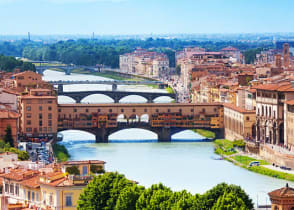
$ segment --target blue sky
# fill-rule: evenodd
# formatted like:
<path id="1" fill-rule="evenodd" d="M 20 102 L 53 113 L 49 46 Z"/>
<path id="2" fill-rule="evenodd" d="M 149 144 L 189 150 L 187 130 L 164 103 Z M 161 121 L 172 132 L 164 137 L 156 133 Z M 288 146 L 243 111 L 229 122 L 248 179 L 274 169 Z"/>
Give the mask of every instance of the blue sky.
<path id="1" fill-rule="evenodd" d="M 294 31 L 294 0 L 0 0 L 0 34 L 25 34 L 29 31 L 33 34 L 90 34 L 94 31 L 96 35 L 103 34 L 148 34 L 152 33 L 156 34 L 161 33 L 239 33 L 290 32 Z"/>

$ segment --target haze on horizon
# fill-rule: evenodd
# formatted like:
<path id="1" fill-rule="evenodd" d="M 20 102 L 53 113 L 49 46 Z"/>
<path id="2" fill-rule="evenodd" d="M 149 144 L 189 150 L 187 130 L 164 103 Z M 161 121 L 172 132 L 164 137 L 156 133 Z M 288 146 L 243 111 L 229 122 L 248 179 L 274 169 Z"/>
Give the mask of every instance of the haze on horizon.
<path id="1" fill-rule="evenodd" d="M 198 0 L 94 0 L 0 0 L 0 35 L 11 35 L 26 34 L 28 31 L 34 34 L 42 35 L 59 34 L 90 34 L 93 32 L 98 35 L 116 34 L 175 34 L 184 33 L 189 34 L 220 33 L 224 34 L 237 33 L 282 33 L 293 32 L 294 25 L 293 0 L 283 0 L 279 1 L 273 0 L 206 0 L 204 1 Z"/>

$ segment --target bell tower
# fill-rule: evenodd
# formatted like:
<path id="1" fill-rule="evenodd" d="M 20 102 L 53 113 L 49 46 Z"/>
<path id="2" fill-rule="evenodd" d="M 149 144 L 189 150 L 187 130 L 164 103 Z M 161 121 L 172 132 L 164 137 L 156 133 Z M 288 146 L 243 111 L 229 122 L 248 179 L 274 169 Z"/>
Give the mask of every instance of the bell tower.
<path id="1" fill-rule="evenodd" d="M 289 67 L 289 45 L 288 43 L 284 43 L 283 46 L 283 66 L 285 67 Z"/>

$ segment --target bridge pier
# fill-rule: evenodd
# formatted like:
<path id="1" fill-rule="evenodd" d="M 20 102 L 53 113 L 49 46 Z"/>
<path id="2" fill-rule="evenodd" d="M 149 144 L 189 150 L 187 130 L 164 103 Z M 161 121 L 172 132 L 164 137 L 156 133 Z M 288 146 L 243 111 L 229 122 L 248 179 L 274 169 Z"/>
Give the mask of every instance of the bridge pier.
<path id="1" fill-rule="evenodd" d="M 112 91 L 116 91 L 117 89 L 117 84 L 112 84 Z"/>
<path id="2" fill-rule="evenodd" d="M 109 132 L 108 132 L 107 128 L 97 128 L 95 134 L 96 139 L 96 143 L 108 143 Z"/>
<path id="3" fill-rule="evenodd" d="M 158 137 L 158 141 L 161 142 L 170 142 L 171 140 L 171 129 L 169 128 L 160 128 L 158 132 L 157 131 Z"/>
<path id="4" fill-rule="evenodd" d="M 63 84 L 58 84 L 58 93 L 62 93 L 63 91 Z"/>

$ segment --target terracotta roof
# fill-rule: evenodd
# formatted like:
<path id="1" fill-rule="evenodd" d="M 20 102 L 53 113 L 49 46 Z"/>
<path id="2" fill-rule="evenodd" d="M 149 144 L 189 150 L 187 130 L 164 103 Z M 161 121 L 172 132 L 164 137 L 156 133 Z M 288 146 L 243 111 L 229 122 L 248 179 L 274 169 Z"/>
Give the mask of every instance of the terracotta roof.
<path id="1" fill-rule="evenodd" d="M 282 82 L 280 83 L 264 84 L 256 86 L 256 89 L 263 90 L 269 90 L 283 92 L 290 92 L 294 91 L 294 86 L 289 82 Z"/>
<path id="2" fill-rule="evenodd" d="M 27 187 L 34 188 L 38 188 L 40 186 L 39 181 L 40 177 L 39 179 L 39 175 L 37 175 L 33 177 L 25 180 L 21 182 L 22 185 Z"/>
<path id="3" fill-rule="evenodd" d="M 0 110 L 0 120 L 2 117 L 2 119 L 17 118 L 19 117 L 19 114 L 15 112 L 7 110 Z"/>
<path id="4" fill-rule="evenodd" d="M 12 76 L 18 76 L 23 75 L 27 73 L 31 73 L 38 74 L 32 71 L 25 71 L 23 72 L 17 73 Z"/>
<path id="5" fill-rule="evenodd" d="M 241 113 L 248 114 L 254 114 L 257 112 L 254 110 L 247 110 L 240 107 L 238 107 L 232 104 L 226 103 L 224 103 L 224 107 L 228 108 Z"/>
<path id="6" fill-rule="evenodd" d="M 272 197 L 283 197 L 285 198 L 292 197 L 293 199 L 294 195 L 294 189 L 289 187 L 287 183 L 286 186 L 286 187 L 281 188 L 268 193 L 269 196 Z"/>
<path id="7" fill-rule="evenodd" d="M 36 88 L 34 89 L 29 90 L 32 91 L 50 91 L 51 93 L 51 90 L 49 89 Z"/>
<path id="8" fill-rule="evenodd" d="M 294 99 L 292 100 L 287 101 L 285 102 L 289 105 L 294 105 Z"/>
<path id="9" fill-rule="evenodd" d="M 11 169 L 8 173 L 0 174 L 0 176 L 6 179 L 14 180 L 17 181 L 21 181 L 32 178 L 33 177 L 39 174 L 39 172 L 34 170 L 24 169 Z"/>
<path id="10" fill-rule="evenodd" d="M 95 160 L 86 160 L 82 161 L 68 161 L 61 164 L 66 165 L 72 165 L 87 164 L 103 164 L 107 163 L 105 161 Z"/>

